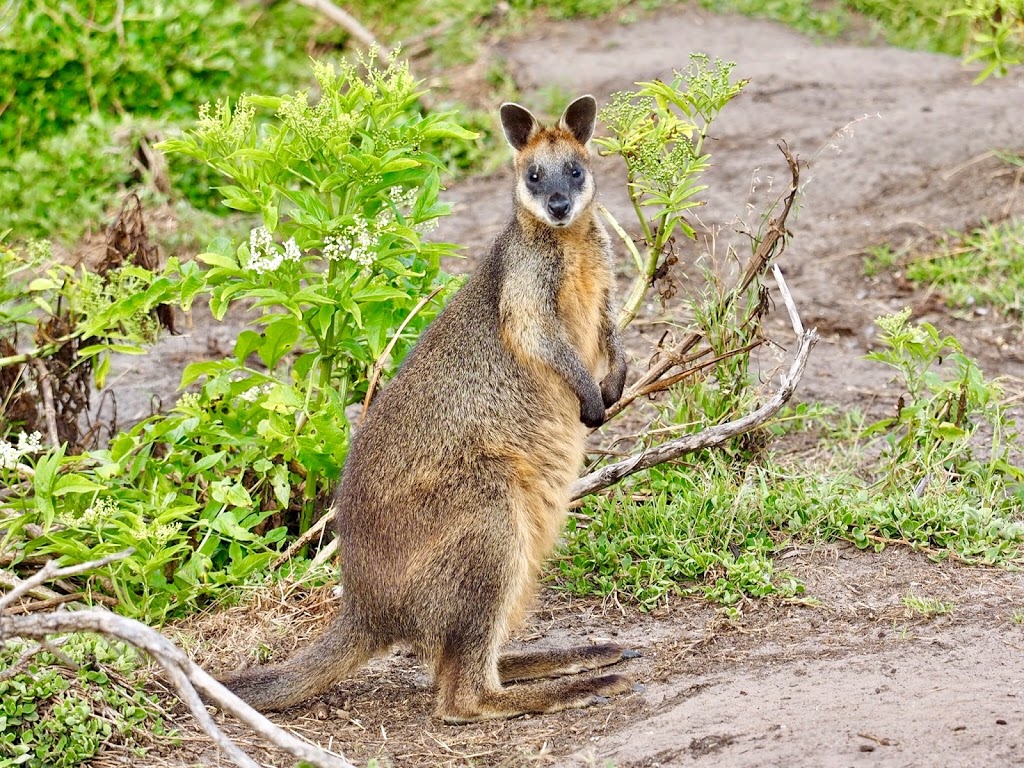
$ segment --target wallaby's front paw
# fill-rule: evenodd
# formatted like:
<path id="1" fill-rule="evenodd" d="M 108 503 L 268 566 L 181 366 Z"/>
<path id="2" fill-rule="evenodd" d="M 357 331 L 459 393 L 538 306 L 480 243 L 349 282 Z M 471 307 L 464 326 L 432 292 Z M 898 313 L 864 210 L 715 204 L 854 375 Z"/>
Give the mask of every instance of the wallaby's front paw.
<path id="1" fill-rule="evenodd" d="M 625 376 L 617 376 L 610 374 L 601 383 L 601 392 L 603 402 L 606 408 L 610 407 L 620 399 L 624 390 Z"/>
<path id="2" fill-rule="evenodd" d="M 619 352 L 613 356 L 611 369 L 600 383 L 601 394 L 606 408 L 611 406 L 620 399 L 624 391 L 627 372 L 627 368 L 624 356 Z"/>
<path id="3" fill-rule="evenodd" d="M 594 401 L 581 403 L 581 413 L 580 418 L 583 424 L 589 428 L 596 428 L 601 426 L 605 420 L 605 408 L 603 402 L 595 399 Z"/>

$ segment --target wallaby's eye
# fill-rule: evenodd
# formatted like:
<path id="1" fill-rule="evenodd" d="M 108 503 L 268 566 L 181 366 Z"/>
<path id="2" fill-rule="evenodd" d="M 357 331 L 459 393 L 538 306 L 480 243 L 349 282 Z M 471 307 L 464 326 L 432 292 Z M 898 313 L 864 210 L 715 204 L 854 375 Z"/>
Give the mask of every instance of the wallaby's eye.
<path id="1" fill-rule="evenodd" d="M 571 170 L 571 174 L 573 178 L 580 178 L 582 175 L 582 169 L 577 165 L 573 165 Z"/>
<path id="2" fill-rule="evenodd" d="M 535 168 L 531 168 L 528 172 L 527 177 L 529 182 L 536 183 L 540 181 L 541 175 L 539 169 Z"/>

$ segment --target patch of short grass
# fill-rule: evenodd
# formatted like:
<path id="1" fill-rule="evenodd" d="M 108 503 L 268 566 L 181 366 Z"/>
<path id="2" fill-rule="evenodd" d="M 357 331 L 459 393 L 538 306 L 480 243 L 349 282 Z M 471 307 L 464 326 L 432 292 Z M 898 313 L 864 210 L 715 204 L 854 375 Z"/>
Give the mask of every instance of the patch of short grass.
<path id="1" fill-rule="evenodd" d="M 951 614 L 955 608 L 955 603 L 938 599 L 920 596 L 913 593 L 909 593 L 902 598 L 902 603 L 910 614 L 929 619 L 938 616 Z"/>
<path id="2" fill-rule="evenodd" d="M 567 528 L 567 541 L 559 563 L 559 586 L 578 595 L 620 596 L 648 610 L 671 595 L 699 594 L 725 606 L 733 606 L 746 596 L 793 595 L 801 590 L 795 580 L 776 573 L 772 556 L 776 547 L 771 522 L 759 500 L 761 484 L 757 471 L 739 472 L 718 455 L 709 455 L 701 462 L 683 467 L 654 468 L 643 483 L 594 500 L 582 515 L 571 518 Z"/>
<path id="3" fill-rule="evenodd" d="M 1005 316 L 1019 319 L 1024 317 L 1024 221 L 1014 218 L 997 224 L 987 223 L 966 233 L 953 233 L 925 251 L 915 250 L 901 252 L 889 246 L 881 246 L 871 250 L 864 262 L 865 275 L 872 276 L 884 272 L 897 272 L 919 287 L 926 287 L 939 293 L 950 307 L 957 309 L 992 308 Z"/>
<path id="4" fill-rule="evenodd" d="M 780 22 L 804 34 L 834 37 L 842 33 L 848 26 L 848 14 L 840 2 L 821 3 L 814 0 L 699 0 L 700 5 L 706 9 L 718 12 L 733 12 L 758 18 L 765 18 Z"/>
<path id="5" fill-rule="evenodd" d="M 906 277 L 913 282 L 928 285 L 941 293 L 953 307 L 992 306 L 1002 313 L 1020 317 L 1024 314 L 1024 221 L 1013 219 L 999 224 L 987 224 L 962 236 L 953 236 L 941 245 L 934 254 L 918 254 L 910 257 L 905 263 Z"/>

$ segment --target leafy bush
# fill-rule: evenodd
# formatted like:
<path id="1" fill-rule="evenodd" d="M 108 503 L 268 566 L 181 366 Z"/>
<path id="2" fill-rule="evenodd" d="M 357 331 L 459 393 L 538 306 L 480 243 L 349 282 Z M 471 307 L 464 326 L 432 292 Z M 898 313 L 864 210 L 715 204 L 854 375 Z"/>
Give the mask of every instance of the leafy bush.
<path id="1" fill-rule="evenodd" d="M 370 66 L 362 78 L 354 66 L 313 65 L 321 96 L 312 104 L 304 90 L 290 97 L 253 96 L 203 109 L 195 129 L 164 147 L 197 158 L 229 177 L 221 191 L 228 206 L 261 215 L 263 223 L 241 244 L 219 239 L 193 262 L 170 261 L 159 275 L 131 268 L 140 285 L 79 319 L 80 334 L 114 339 L 83 350 L 102 359 L 115 341 L 121 349 L 131 340 L 109 330 L 164 302 L 187 308 L 199 295 L 207 296 L 217 319 L 236 304 L 254 313 L 228 359 L 191 365 L 183 372 L 182 387 L 191 387 L 169 413 L 154 417 L 113 438 L 108 448 L 68 457 L 60 450 L 0 470 L 0 478 L 24 490 L 8 504 L 8 538 L 22 554 L 51 555 L 86 561 L 133 545 L 136 551 L 91 583 L 96 591 L 114 591 L 121 612 L 155 621 L 190 609 L 220 585 L 238 583 L 268 565 L 284 538 L 307 530 L 338 474 L 349 444 L 345 407 L 364 398 L 375 365 L 385 375 L 401 360 L 437 307 L 421 300 L 446 283 L 438 264 L 453 246 L 421 240 L 422 232 L 448 211 L 438 200 L 440 160 L 423 149 L 431 142 L 472 136 L 439 114 L 424 117 L 415 111 L 416 85 L 405 66 L 393 62 L 383 71 Z M 272 109 L 272 116 L 258 129 L 256 110 Z M 21 536 L 31 523 L 43 527 L 43 536 Z"/>
<path id="2" fill-rule="evenodd" d="M 13 5 L 13 15 L 0 26 L 0 93 L 5 94 L 0 133 L 0 231 L 12 227 L 17 237 L 57 237 L 73 241 L 88 225 L 98 223 L 121 189 L 146 169 L 133 159 L 143 138 L 158 134 L 192 114 L 196 103 L 258 88 L 278 93 L 302 76 L 307 35 L 295 31 L 310 28 L 311 13 L 293 3 L 274 4 L 173 0 L 156 4 L 134 0 L 75 0 L 57 5 L 47 0 L 23 0 Z M 183 163 L 171 163 L 172 183 L 197 204 L 206 203 L 195 168 Z"/>

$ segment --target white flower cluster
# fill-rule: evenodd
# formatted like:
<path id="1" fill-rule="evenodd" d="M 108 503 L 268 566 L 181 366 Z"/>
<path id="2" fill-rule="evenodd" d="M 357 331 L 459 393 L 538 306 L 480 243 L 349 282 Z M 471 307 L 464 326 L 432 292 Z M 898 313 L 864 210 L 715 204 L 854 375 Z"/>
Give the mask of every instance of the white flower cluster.
<path id="1" fill-rule="evenodd" d="M 262 395 L 270 393 L 274 386 L 271 382 L 266 384 L 253 386 L 239 394 L 239 397 L 246 402 L 253 403 Z"/>
<path id="2" fill-rule="evenodd" d="M 23 431 L 19 434 L 17 445 L 12 444 L 4 440 L 0 440 L 0 469 L 12 469 L 16 467 L 21 457 L 42 450 L 40 432 L 34 432 L 30 435 Z"/>
<path id="3" fill-rule="evenodd" d="M 266 228 L 261 226 L 251 231 L 250 235 L 248 268 L 259 274 L 276 271 L 284 261 L 298 262 L 301 257 L 301 252 L 295 240 L 291 238 L 284 243 L 283 250 L 275 243 L 271 234 Z"/>
<path id="4" fill-rule="evenodd" d="M 102 522 L 115 516 L 119 508 L 118 502 L 113 497 L 99 497 L 81 514 L 80 523 L 87 525 L 94 525 L 99 522 Z"/>
<path id="5" fill-rule="evenodd" d="M 395 205 L 382 208 L 375 218 L 370 220 L 359 214 L 355 215 L 352 228 L 344 234 L 325 236 L 322 252 L 325 258 L 332 261 L 345 258 L 356 262 L 366 269 L 376 261 L 377 255 L 374 246 L 381 236 L 395 221 L 395 210 L 400 211 L 403 215 L 407 214 L 415 204 L 418 193 L 416 189 L 405 190 L 398 185 L 388 189 L 388 196 Z M 436 220 L 431 222 L 436 226 Z"/>
<path id="6" fill-rule="evenodd" d="M 372 222 L 357 214 L 352 229 L 344 235 L 329 235 L 324 238 L 323 254 L 327 259 L 333 261 L 342 258 L 347 258 L 358 263 L 365 268 L 370 267 L 376 259 L 376 253 L 373 247 L 380 229 L 376 222 Z"/>

